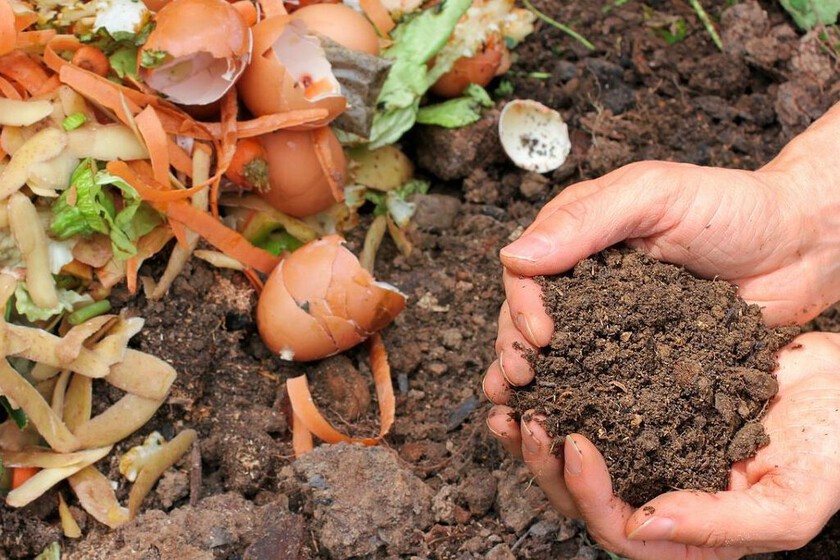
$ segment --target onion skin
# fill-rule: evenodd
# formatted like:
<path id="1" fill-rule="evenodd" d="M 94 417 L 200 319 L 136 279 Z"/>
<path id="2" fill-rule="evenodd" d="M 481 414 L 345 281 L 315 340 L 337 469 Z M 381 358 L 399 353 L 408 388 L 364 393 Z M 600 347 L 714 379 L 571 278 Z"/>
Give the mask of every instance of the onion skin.
<path id="1" fill-rule="evenodd" d="M 317 360 L 342 352 L 361 342 L 391 322 L 405 308 L 405 295 L 376 282 L 369 272 L 363 269 L 355 255 L 343 246 L 344 239 L 337 235 L 330 235 L 306 244 L 285 258 L 269 276 L 257 305 L 257 324 L 259 332 L 267 347 L 285 359 L 300 361 Z"/>
<path id="2" fill-rule="evenodd" d="M 463 57 L 457 60 L 450 71 L 445 74 L 432 86 L 431 91 L 440 97 L 451 98 L 460 96 L 469 84 L 476 84 L 482 87 L 486 87 L 494 77 L 506 71 L 510 64 L 508 50 L 502 41 L 492 41 L 479 53 L 471 57 Z"/>
<path id="3" fill-rule="evenodd" d="M 330 151 L 336 170 L 323 170 L 314 147 L 314 131 L 280 131 L 258 137 L 265 151 L 268 165 L 270 188 L 257 193 L 278 210 L 296 217 L 306 217 L 322 212 L 337 202 L 325 173 L 334 173 L 342 186 L 347 175 L 347 161 L 336 135 L 329 130 Z"/>

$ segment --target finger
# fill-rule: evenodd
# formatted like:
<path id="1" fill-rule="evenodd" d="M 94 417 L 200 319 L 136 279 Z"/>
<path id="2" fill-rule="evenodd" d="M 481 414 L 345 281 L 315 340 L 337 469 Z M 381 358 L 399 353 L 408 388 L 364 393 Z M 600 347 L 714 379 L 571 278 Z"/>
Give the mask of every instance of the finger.
<path id="1" fill-rule="evenodd" d="M 548 345 L 554 330 L 553 320 L 547 315 L 542 296 L 542 289 L 533 279 L 513 274 L 504 268 L 503 273 L 503 279 L 509 312 L 510 316 L 517 328 L 534 347 L 542 347 Z"/>
<path id="2" fill-rule="evenodd" d="M 691 552 L 682 544 L 659 541 L 632 541 L 627 539 L 624 530 L 625 525 L 634 513 L 634 508 L 613 495 L 610 477 L 604 459 L 591 442 L 579 434 L 572 434 L 566 438 L 564 446 L 565 467 L 564 476 L 567 487 L 587 525 L 590 535 L 606 548 L 616 553 L 636 559 L 645 559 L 656 560 L 664 558 L 672 559 L 695 558 L 736 558 L 741 557 L 734 550 L 720 551 L 705 550 Z"/>
<path id="3" fill-rule="evenodd" d="M 816 499 L 810 496 L 797 496 L 787 486 L 763 481 L 749 489 L 709 493 L 694 491 L 671 492 L 657 497 L 631 516 L 624 529 L 629 538 L 636 541 L 663 540 L 703 547 L 723 547 L 736 545 L 749 548 L 754 552 L 799 548 L 818 534 L 828 515 L 822 516 Z"/>
<path id="4" fill-rule="evenodd" d="M 559 207 L 590 195 L 601 190 L 623 182 L 627 182 L 627 176 L 637 172 L 637 167 L 648 165 L 655 165 L 651 162 L 626 165 L 598 178 L 579 182 L 569 186 L 562 191 L 544 206 L 540 211 L 531 226 L 525 230 L 526 232 L 555 211 Z"/>
<path id="5" fill-rule="evenodd" d="M 668 178 L 673 169 L 670 165 L 658 163 L 634 167 L 622 175 L 626 181 L 611 188 L 602 188 L 571 202 L 561 205 L 518 239 L 501 250 L 500 255 L 503 265 L 516 275 L 531 276 L 558 273 L 569 269 L 582 259 L 627 238 L 646 237 L 666 231 L 683 215 L 685 206 L 690 205 L 691 197 L 687 195 L 680 199 L 678 209 L 671 195 L 674 181 Z"/>
<path id="6" fill-rule="evenodd" d="M 553 213 L 558 207 L 575 201 L 608 186 L 613 182 L 608 180 L 609 174 L 596 179 L 584 181 L 568 186 L 543 206 L 535 218 L 533 223 L 525 230 L 527 232 L 537 224 Z"/>
<path id="7" fill-rule="evenodd" d="M 526 357 L 527 352 L 537 350 L 527 340 L 514 324 L 510 316 L 509 310 L 506 301 L 501 308 L 499 319 L 499 329 L 495 347 L 501 372 L 506 381 L 512 386 L 524 386 L 531 382 L 534 376 L 533 371 Z"/>
<path id="8" fill-rule="evenodd" d="M 567 489 L 563 475 L 564 468 L 562 454 L 558 454 L 553 439 L 547 434 L 542 426 L 543 418 L 526 414 L 521 421 L 522 439 L 522 457 L 534 476 L 534 480 L 543 491 L 554 508 L 566 517 L 579 518 L 580 514 L 574 502 Z"/>
<path id="9" fill-rule="evenodd" d="M 511 387 L 507 380 L 503 376 L 498 358 L 489 367 L 483 379 L 482 386 L 485 395 L 493 404 L 507 404 L 511 393 Z"/>
<path id="10" fill-rule="evenodd" d="M 491 408 L 488 414 L 486 422 L 488 429 L 491 433 L 500 443 L 505 450 L 515 457 L 521 458 L 521 436 L 519 424 L 514 418 L 513 410 L 508 406 L 498 405 Z"/>

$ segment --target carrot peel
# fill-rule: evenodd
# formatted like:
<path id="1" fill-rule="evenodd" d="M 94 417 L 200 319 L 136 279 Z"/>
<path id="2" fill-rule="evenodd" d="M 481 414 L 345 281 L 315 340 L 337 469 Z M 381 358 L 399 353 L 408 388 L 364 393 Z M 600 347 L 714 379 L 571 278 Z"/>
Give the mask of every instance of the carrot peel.
<path id="1" fill-rule="evenodd" d="M 305 374 L 287 380 L 286 388 L 294 415 L 293 436 L 293 445 L 297 456 L 306 452 L 306 435 L 302 430 L 311 433 L 327 443 L 358 443 L 369 446 L 379 444 L 384 436 L 389 432 L 395 418 L 395 400 L 386 350 L 381 336 L 375 332 L 368 340 L 371 366 L 379 405 L 380 419 L 380 430 L 377 438 L 353 438 L 335 429 L 320 412 L 314 403 Z M 294 433 L 299 429 L 301 433 Z M 301 428 L 295 428 L 298 424 Z"/>

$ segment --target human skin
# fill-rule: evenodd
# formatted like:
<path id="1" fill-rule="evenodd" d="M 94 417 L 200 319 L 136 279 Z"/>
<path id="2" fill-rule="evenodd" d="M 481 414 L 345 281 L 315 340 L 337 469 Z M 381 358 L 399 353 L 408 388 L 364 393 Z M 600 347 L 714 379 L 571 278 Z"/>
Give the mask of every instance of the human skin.
<path id="1" fill-rule="evenodd" d="M 495 404 L 487 424 L 508 451 L 524 458 L 553 505 L 564 515 L 584 518 L 594 538 L 607 548 L 634 558 L 737 558 L 752 552 L 797 548 L 814 537 L 840 504 L 840 471 L 840 335 L 805 335 L 780 354 L 779 391 L 763 421 L 772 441 L 753 458 L 733 465 L 729 491 L 719 493 L 671 492 L 648 503 L 657 511 L 651 517 L 614 498 L 603 459 L 591 442 L 576 433 L 567 437 L 562 455 L 550 454 L 550 439 L 530 414 L 517 424 L 506 405 L 511 385 L 526 385 L 534 375 L 515 343 L 532 349 L 547 344 L 554 329 L 532 276 L 564 272 L 586 257 L 622 240 L 663 261 L 680 264 L 701 277 L 726 279 L 738 285 L 740 296 L 761 306 L 768 325 L 805 323 L 840 298 L 840 158 L 835 157 L 840 136 L 840 108 L 838 104 L 762 169 L 751 172 L 660 162 L 633 163 L 598 179 L 571 186 L 546 205 L 522 237 L 501 251 L 506 297 L 500 313 L 496 354 L 483 382 L 485 393 Z"/>

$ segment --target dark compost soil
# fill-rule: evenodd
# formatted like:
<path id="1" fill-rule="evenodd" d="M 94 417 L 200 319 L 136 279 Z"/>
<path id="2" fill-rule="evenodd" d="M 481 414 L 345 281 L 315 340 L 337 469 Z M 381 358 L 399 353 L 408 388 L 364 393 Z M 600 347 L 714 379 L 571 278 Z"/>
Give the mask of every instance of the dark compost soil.
<path id="1" fill-rule="evenodd" d="M 530 223 L 543 203 L 571 183 L 598 176 L 632 160 L 657 159 L 753 169 L 770 160 L 784 144 L 840 98 L 838 60 L 815 33 L 802 36 L 773 1 L 703 2 L 724 38 L 725 52 L 718 51 L 686 1 L 571 2 L 533 0 L 547 14 L 574 27 L 597 45 L 591 52 L 544 23 L 518 50 L 503 100 L 512 96 L 535 99 L 561 111 L 571 130 L 573 152 L 566 166 L 546 176 L 519 171 L 504 160 L 495 139 L 495 109 L 476 125 L 462 130 L 421 129 L 405 145 L 433 185 L 431 194 L 420 198 L 410 237 L 416 249 L 410 257 L 400 257 L 390 240 L 384 243 L 376 264 L 377 277 L 397 286 L 410 297 L 406 310 L 384 333 L 397 394 L 397 419 L 385 447 L 321 446 L 303 460 L 294 461 L 281 391 L 285 378 L 314 370 L 314 366 L 284 363 L 270 355 L 257 337 L 253 320 L 254 294 L 243 278 L 194 263 L 163 302 L 149 302 L 141 295 L 121 300 L 127 311 L 146 318 L 146 325 L 133 344 L 172 362 L 179 374 L 168 401 L 142 430 L 118 446 L 98 467 L 118 484 L 117 495 L 124 503 L 129 489 L 117 471 L 118 457 L 154 429 L 168 436 L 188 426 L 199 431 L 199 446 L 159 482 L 136 522 L 111 532 L 84 515 L 65 486 L 61 488 L 86 533 L 78 542 L 59 537 L 55 490 L 22 510 L 0 509 L 0 558 L 30 558 L 59 538 L 66 559 L 254 559 L 294 558 L 577 559 L 607 558 L 578 523 L 556 516 L 521 464 L 506 457 L 486 431 L 484 421 L 488 406 L 480 391 L 481 376 L 492 359 L 498 310 L 503 298 L 498 251 Z M 368 403 L 356 384 L 343 388 L 326 381 L 338 371 L 355 371 L 368 380 L 365 352 L 352 349 L 345 358 L 319 366 L 314 395 L 334 423 L 357 435 L 371 435 L 377 422 L 375 400 Z M 840 558 L 837 519 L 806 549 L 769 558 Z M 96 386 L 95 404 L 102 407 L 120 397 L 116 390 Z M 333 404 L 337 394 L 355 395 L 354 408 L 340 410 Z M 672 45 L 665 41 L 663 31 L 682 28 L 686 35 Z M 361 247 L 361 229 L 349 239 L 355 252 Z"/>
<path id="2" fill-rule="evenodd" d="M 758 420 L 777 389 L 774 353 L 798 334 L 799 328 L 769 330 L 762 322 L 760 308 L 744 303 L 730 283 L 698 279 L 678 267 L 658 262 L 643 254 L 626 249 L 611 249 L 582 261 L 566 275 L 539 278 L 546 309 L 557 326 L 549 347 L 528 356 L 535 373 L 534 383 L 514 392 L 513 407 L 520 415 L 528 411 L 546 415 L 545 428 L 556 437 L 556 449 L 562 449 L 562 440 L 568 433 L 580 433 L 591 439 L 605 456 L 617 496 L 638 507 L 658 495 L 676 489 L 723 490 L 727 487 L 731 463 L 750 457 L 770 440 Z"/>

